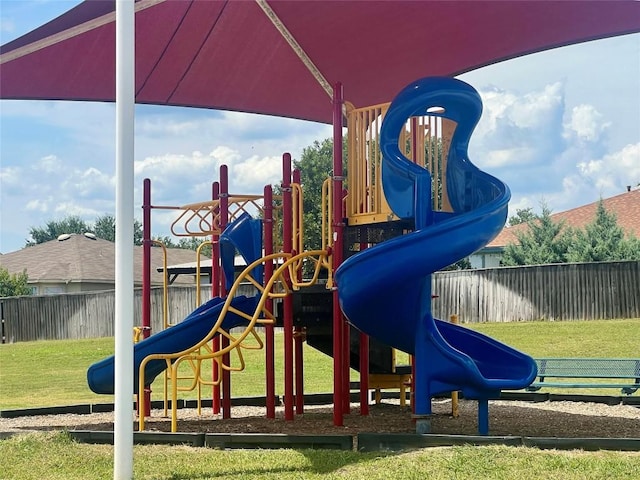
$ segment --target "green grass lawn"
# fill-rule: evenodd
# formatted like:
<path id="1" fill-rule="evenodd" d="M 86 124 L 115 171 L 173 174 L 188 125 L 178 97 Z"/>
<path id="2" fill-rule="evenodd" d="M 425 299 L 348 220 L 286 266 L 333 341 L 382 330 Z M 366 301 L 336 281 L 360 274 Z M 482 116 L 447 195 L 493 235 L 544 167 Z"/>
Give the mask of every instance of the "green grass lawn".
<path id="1" fill-rule="evenodd" d="M 0 345 L 0 409 L 111 402 L 113 396 L 92 394 L 86 383 L 86 371 L 91 364 L 113 353 L 114 348 L 113 337 L 83 340 L 43 341 Z M 640 353 L 640 319 L 599 321 L 498 323 L 472 324 L 466 325 L 536 357 L 545 356 L 572 357 L 637 357 Z M 246 371 L 232 374 L 232 393 L 234 397 L 264 395 L 264 350 L 245 350 Z M 333 359 L 304 344 L 305 371 L 305 393 L 331 392 L 333 383 Z M 282 334 L 276 334 L 276 394 L 282 394 L 283 362 Z M 163 381 L 160 375 L 153 386 L 154 394 L 153 399 L 162 399 Z M 206 379 L 211 377 L 211 364 L 207 362 L 203 374 Z M 194 392 L 180 393 L 180 398 L 197 398 Z M 616 390 L 597 391 L 603 394 L 619 394 Z M 206 386 L 202 397 L 210 398 L 210 390 Z M 590 390 L 572 390 L 573 393 L 595 393 Z M 406 355 L 399 355 L 399 363 L 408 361 Z M 357 379 L 357 373 L 352 372 L 352 379 Z"/>
<path id="2" fill-rule="evenodd" d="M 398 479 L 463 480 L 492 479 L 509 480 L 524 478 L 552 480 L 600 480 L 637 478 L 640 466 L 640 453 L 619 452 L 543 451 L 531 448 L 502 446 L 431 448 L 397 454 L 389 453 L 360 453 L 352 451 L 312 450 L 221 450 L 187 447 L 142 445 L 134 447 L 134 477 L 139 480 L 269 479 L 295 479 L 299 480 L 324 479 L 354 479 L 381 480 Z M 0 475 L 6 479 L 35 480 L 97 480 L 113 478 L 113 446 L 75 443 L 64 433 L 27 434 L 0 442 Z"/>
<path id="3" fill-rule="evenodd" d="M 567 357 L 638 358 L 640 354 L 640 319 L 627 319 L 623 320 L 565 321 L 557 322 L 542 321 L 534 322 L 498 323 L 468 324 L 470 328 L 495 338 L 534 357 Z"/>
<path id="4" fill-rule="evenodd" d="M 87 384 L 86 371 L 91 364 L 114 353 L 114 338 L 93 339 L 26 342 L 0 345 L 0 410 L 7 409 L 87 403 L 106 403 L 115 401 L 113 395 L 98 395 L 91 392 Z M 252 396 L 261 396 L 265 394 L 264 350 L 243 350 L 246 367 L 244 371 L 232 373 L 232 397 Z M 333 380 L 333 359 L 305 344 L 303 352 L 307 371 L 304 388 L 307 393 L 332 392 Z M 276 334 L 276 394 L 283 394 L 283 334 Z M 162 400 L 164 388 L 163 375 L 159 375 L 153 385 L 153 400 Z M 204 364 L 202 376 L 206 379 L 212 379 L 212 364 L 208 361 Z M 179 398 L 197 399 L 197 392 L 179 392 Z M 178 373 L 182 376 L 191 375 L 191 370 L 185 362 Z M 203 386 L 203 398 L 211 398 L 211 387 Z M 240 365 L 235 355 L 231 359 L 232 365 Z"/>
<path id="5" fill-rule="evenodd" d="M 431 448 L 397 454 L 318 450 L 219 450 L 188 447 L 139 445 L 134 447 L 134 474 L 136 479 L 174 480 L 226 478 L 261 479 L 419 479 L 487 479 L 542 478 L 550 480 L 571 480 L 625 478 L 637 478 L 640 470 L 640 453 L 619 452 L 543 451 L 531 448 L 498 446 Z M 113 353 L 113 338 L 87 340 L 27 342 L 0 346 L 0 409 L 113 401 L 112 396 L 99 396 L 90 392 L 86 384 L 87 366 Z M 471 327 L 535 356 L 637 357 L 640 340 L 640 319 L 572 322 L 536 322 L 475 325 Z M 8 479 L 41 480 L 110 479 L 113 475 L 113 446 L 74 443 L 64 432 L 20 435 L 0 442 L 0 477 Z M 232 376 L 232 396 L 264 395 L 263 351 L 246 351 L 247 370 Z M 307 392 L 330 392 L 332 388 L 332 359 L 305 345 L 305 388 Z M 276 336 L 277 393 L 282 393 L 282 334 Z M 154 383 L 154 398 L 159 398 L 162 382 Z M 599 393 L 618 394 L 609 390 Z M 189 399 L 195 394 L 182 394 Z"/>

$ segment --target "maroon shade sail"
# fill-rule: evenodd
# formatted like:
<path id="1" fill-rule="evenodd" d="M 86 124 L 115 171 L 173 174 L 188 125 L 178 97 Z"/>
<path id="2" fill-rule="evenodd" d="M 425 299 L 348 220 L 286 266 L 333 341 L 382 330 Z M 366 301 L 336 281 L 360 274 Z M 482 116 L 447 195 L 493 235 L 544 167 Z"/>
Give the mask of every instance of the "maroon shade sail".
<path id="1" fill-rule="evenodd" d="M 575 43 L 640 31 L 640 2 L 630 0 L 610 1 L 342 1 L 312 0 L 289 1 L 269 0 L 140 0 L 136 2 L 136 102 L 141 103 L 200 107 L 267 114 L 331 123 L 332 117 L 330 86 L 342 82 L 345 99 L 358 107 L 387 102 L 405 85 L 416 78 L 434 75 L 453 76 L 493 63 L 534 52 Z M 0 48 L 0 99 L 26 99 L 113 101 L 115 97 L 115 5 L 114 1 L 88 0 L 50 22 Z"/>

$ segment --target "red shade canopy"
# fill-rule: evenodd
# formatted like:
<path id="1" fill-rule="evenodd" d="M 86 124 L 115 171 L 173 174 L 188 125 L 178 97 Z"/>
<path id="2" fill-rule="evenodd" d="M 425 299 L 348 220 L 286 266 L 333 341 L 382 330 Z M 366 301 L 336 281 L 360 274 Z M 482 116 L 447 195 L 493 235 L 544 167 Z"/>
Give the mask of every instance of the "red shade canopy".
<path id="1" fill-rule="evenodd" d="M 269 114 L 331 123 L 330 90 L 337 81 L 343 83 L 345 99 L 359 107 L 390 101 L 395 93 L 412 80 L 429 75 L 452 76 L 499 61 L 568 44 L 640 31 L 640 2 L 632 1 L 345 1 L 303 0 L 299 1 L 143 0 L 136 1 L 136 99 L 138 103 L 190 106 Z M 49 23 L 1 47 L 0 66 L 1 70 L 0 97 L 4 99 L 31 99 L 113 101 L 115 97 L 115 5 L 113 1 L 91 0 L 83 3 Z"/>

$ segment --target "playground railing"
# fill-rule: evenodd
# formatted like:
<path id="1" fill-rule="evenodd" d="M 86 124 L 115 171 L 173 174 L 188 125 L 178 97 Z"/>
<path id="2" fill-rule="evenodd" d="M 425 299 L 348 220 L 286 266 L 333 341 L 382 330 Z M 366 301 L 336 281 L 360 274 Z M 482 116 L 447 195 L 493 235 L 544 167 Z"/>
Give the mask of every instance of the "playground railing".
<path id="1" fill-rule="evenodd" d="M 283 298 L 290 294 L 292 289 L 296 289 L 314 284 L 318 279 L 320 270 L 327 261 L 322 259 L 329 253 L 322 250 L 303 252 L 297 255 L 282 253 L 271 254 L 253 262 L 244 269 L 232 286 L 225 301 L 224 306 L 215 323 L 206 336 L 190 348 L 170 354 L 155 354 L 145 357 L 139 366 L 139 392 L 145 389 L 145 367 L 151 360 L 164 360 L 170 373 L 171 389 L 172 431 L 177 431 L 177 391 L 190 391 L 202 384 L 216 385 L 222 380 L 222 370 L 233 371 L 242 371 L 245 365 L 242 349 L 261 349 L 264 345 L 255 330 L 255 326 L 275 323 L 275 316 L 265 307 L 267 299 Z M 240 285 L 248 283 L 252 284 L 261 294 L 255 311 L 250 315 L 233 307 L 231 303 Z M 264 286 L 250 274 L 253 269 L 263 263 L 278 261 L 279 265 Z M 242 332 L 236 335 L 222 328 L 223 321 L 229 312 L 246 319 L 247 323 Z M 306 258 L 315 261 L 314 272 L 311 279 L 300 281 L 295 274 L 297 264 Z M 185 387 L 178 388 L 178 368 L 183 361 L 189 362 L 196 373 L 194 377 L 187 377 L 192 382 Z M 214 359 L 218 374 L 216 382 L 200 379 L 201 361 Z M 214 352 L 208 344 L 215 335 L 220 335 L 229 339 L 229 344 Z M 239 366 L 224 363 L 223 359 L 225 355 L 235 351 Z M 139 429 L 144 431 L 145 415 L 139 415 Z M 140 412 L 145 411 L 145 398 L 140 395 Z M 249 338 L 254 339 L 253 343 L 245 342 Z"/>
<path id="2" fill-rule="evenodd" d="M 156 206 L 153 208 L 179 210 L 180 214 L 172 223 L 170 228 L 172 234 L 178 237 L 217 235 L 221 234 L 220 211 L 220 200 L 211 200 L 207 201 L 188 204 L 178 207 L 162 207 Z M 246 212 L 252 214 L 263 211 L 263 195 L 246 195 L 228 194 L 229 214 L 229 221 L 236 219 L 242 214 Z"/>

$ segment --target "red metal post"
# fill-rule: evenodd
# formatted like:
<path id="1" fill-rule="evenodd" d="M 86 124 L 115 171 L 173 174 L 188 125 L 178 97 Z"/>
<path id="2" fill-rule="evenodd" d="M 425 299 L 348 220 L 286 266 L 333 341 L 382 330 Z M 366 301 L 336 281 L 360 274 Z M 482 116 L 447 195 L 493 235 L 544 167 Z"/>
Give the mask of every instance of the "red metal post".
<path id="1" fill-rule="evenodd" d="M 222 232 L 226 228 L 229 218 L 229 207 L 228 168 L 226 165 L 221 165 L 220 170 L 220 228 Z M 223 418 L 231 418 L 231 378 L 229 370 L 224 370 L 222 382 L 222 406 Z M 227 287 L 225 283 L 224 275 L 220 275 L 220 296 L 226 295 L 227 291 Z M 229 346 L 229 339 L 225 337 L 221 338 L 220 347 L 223 349 Z M 223 364 L 228 365 L 230 361 L 230 356 L 228 352 L 222 358 Z"/>
<path id="2" fill-rule="evenodd" d="M 212 238 L 212 243 L 211 288 L 212 298 L 220 296 L 220 280 L 219 243 L 219 235 L 213 233 Z M 215 359 L 213 363 L 212 379 L 214 383 L 212 390 L 212 409 L 214 414 L 219 414 L 221 409 L 221 400 L 220 385 L 216 383 L 219 377 L 219 373 Z M 220 186 L 219 182 L 213 182 L 212 187 L 212 200 L 219 200 Z M 212 341 L 212 350 L 215 352 L 220 350 L 220 337 L 216 335 Z M 215 222 L 215 216 L 216 212 L 212 212 Z M 219 214 L 220 210 L 218 205 L 217 209 Z"/>
<path id="3" fill-rule="evenodd" d="M 142 273 L 142 338 L 149 338 L 151 331 L 151 211 L 152 207 L 151 202 L 151 181 L 147 177 L 143 182 L 143 250 Z M 147 386 L 144 390 L 145 402 L 145 409 L 144 413 L 145 417 L 150 416 L 151 404 L 151 388 Z"/>
<path id="4" fill-rule="evenodd" d="M 273 325 L 265 325 L 265 359 L 266 381 L 266 410 L 267 418 L 275 418 L 275 338 Z M 263 220 L 264 236 L 264 255 L 267 256 L 274 253 L 273 236 L 274 225 L 273 222 L 273 194 L 271 185 L 265 185 L 264 190 Z M 273 277 L 273 262 L 265 262 L 264 271 L 264 285 Z M 268 298 L 264 306 L 268 312 L 273 313 L 273 300 Z"/>
<path id="5" fill-rule="evenodd" d="M 342 134 L 343 120 L 342 108 L 343 104 L 342 86 L 340 82 L 334 85 L 333 106 L 333 177 L 332 181 L 333 191 L 333 204 L 332 221 L 334 245 L 333 247 L 332 264 L 334 271 L 342 264 L 343 251 L 343 211 L 342 206 L 343 190 L 343 160 L 342 156 L 343 140 Z M 334 288 L 333 295 L 333 347 L 334 369 L 334 405 L 333 420 L 335 427 L 343 425 L 343 355 L 343 317 L 339 306 L 338 291 Z"/>
<path id="6" fill-rule="evenodd" d="M 345 321 L 343 316 L 343 336 L 342 340 L 343 350 L 343 372 L 342 376 L 343 386 L 343 411 L 346 415 L 350 413 L 350 371 L 351 349 L 351 345 L 350 334 L 351 328 L 347 321 Z M 348 192 L 343 189 L 341 200 L 341 205 L 343 206 L 342 217 L 340 218 L 346 218 L 346 210 L 344 200 Z"/>
<path id="7" fill-rule="evenodd" d="M 303 349 L 304 337 L 305 333 L 303 329 L 298 327 L 294 327 L 294 347 L 295 369 L 295 387 L 296 413 L 301 415 L 304 411 L 304 372 Z M 301 173 L 299 169 L 295 169 L 293 172 L 293 182 L 301 186 Z M 301 270 L 298 274 L 298 280 L 302 280 L 302 273 Z M 302 232 L 297 232 L 297 234 L 302 235 Z M 303 212 L 297 212 L 301 215 Z"/>
<path id="8" fill-rule="evenodd" d="M 350 403 L 350 362 L 351 358 L 350 331 L 350 325 L 343 318 L 343 334 L 342 341 L 343 351 L 342 355 L 343 361 L 342 385 L 343 397 L 342 395 L 343 403 L 343 414 L 351 414 Z"/>
<path id="9" fill-rule="evenodd" d="M 293 349 L 293 304 L 291 295 L 287 295 L 283 300 L 284 330 L 284 396 L 285 420 L 293 420 L 294 416 L 293 403 L 294 394 Z M 291 168 L 291 156 L 288 152 L 283 155 L 283 177 L 282 181 L 283 215 L 283 251 L 290 254 L 292 250 L 292 201 L 291 178 L 292 173 Z M 286 276 L 287 283 L 291 280 Z"/>

